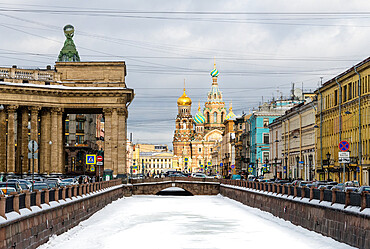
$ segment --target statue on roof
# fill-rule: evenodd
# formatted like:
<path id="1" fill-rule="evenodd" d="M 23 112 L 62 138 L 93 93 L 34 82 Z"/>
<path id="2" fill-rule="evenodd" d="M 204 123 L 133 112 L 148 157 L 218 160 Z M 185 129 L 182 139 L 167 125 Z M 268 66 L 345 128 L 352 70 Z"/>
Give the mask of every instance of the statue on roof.
<path id="1" fill-rule="evenodd" d="M 66 37 L 66 39 L 64 43 L 64 45 L 59 54 L 58 59 L 59 62 L 75 62 L 80 61 L 80 58 L 77 50 L 72 38 L 73 38 L 74 34 L 74 28 L 73 26 L 68 24 L 64 28 L 64 33 Z"/>

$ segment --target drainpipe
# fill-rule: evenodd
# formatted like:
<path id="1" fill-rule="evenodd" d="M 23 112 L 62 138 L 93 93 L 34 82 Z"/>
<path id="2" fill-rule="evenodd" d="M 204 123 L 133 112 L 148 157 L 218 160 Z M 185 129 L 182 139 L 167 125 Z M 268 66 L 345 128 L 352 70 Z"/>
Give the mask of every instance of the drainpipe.
<path id="1" fill-rule="evenodd" d="M 358 158 L 360 170 L 360 184 L 362 184 L 362 145 L 361 128 L 361 76 L 358 72 L 357 69 L 358 65 L 357 68 L 355 65 L 354 69 L 359 78 L 358 85 L 358 92 L 359 102 L 358 100 L 359 106 L 359 147 Z"/>
<path id="2" fill-rule="evenodd" d="M 339 123 L 339 142 L 343 140 L 341 138 L 342 128 L 342 116 L 341 112 L 342 98 L 342 93 L 341 86 L 337 79 L 339 77 L 336 77 L 335 80 L 338 86 L 339 92 Z M 343 183 L 345 183 L 345 177 L 346 179 L 345 172 L 345 164 L 343 164 Z"/>
<path id="3" fill-rule="evenodd" d="M 322 95 L 320 91 L 320 87 L 318 90 L 318 92 L 320 96 L 320 154 L 321 168 L 323 168 L 323 157 L 322 153 L 323 155 L 322 140 L 322 112 L 323 104 Z"/>

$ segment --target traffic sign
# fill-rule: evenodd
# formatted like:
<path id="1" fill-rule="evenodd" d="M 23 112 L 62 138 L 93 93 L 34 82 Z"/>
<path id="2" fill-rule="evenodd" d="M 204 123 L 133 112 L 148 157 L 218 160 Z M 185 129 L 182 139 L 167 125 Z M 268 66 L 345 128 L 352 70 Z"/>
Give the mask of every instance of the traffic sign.
<path id="1" fill-rule="evenodd" d="M 223 163 L 220 163 L 221 168 L 223 165 Z"/>
<path id="2" fill-rule="evenodd" d="M 91 154 L 87 154 L 86 157 L 86 164 L 90 165 L 91 164 L 96 164 L 96 155 Z"/>
<path id="3" fill-rule="evenodd" d="M 339 158 L 339 163 L 349 164 L 351 160 L 349 159 L 351 158 Z"/>
<path id="4" fill-rule="evenodd" d="M 28 147 L 29 151 L 34 152 L 36 152 L 38 148 L 38 145 L 36 141 L 32 140 L 30 142 L 29 140 Z"/>
<path id="5" fill-rule="evenodd" d="M 207 165 L 210 166 L 211 166 L 211 162 L 207 162 Z"/>
<path id="6" fill-rule="evenodd" d="M 350 147 L 348 142 L 344 140 L 339 143 L 339 147 L 340 151 L 345 152 L 349 150 L 349 146 Z"/>
<path id="7" fill-rule="evenodd" d="M 248 170 L 251 174 L 253 172 L 253 168 L 249 168 Z"/>
<path id="8" fill-rule="evenodd" d="M 184 159 L 184 162 L 188 162 L 189 160 L 188 156 L 187 158 L 186 156 Z"/>
<path id="9" fill-rule="evenodd" d="M 90 171 L 95 171 L 95 167 L 93 165 L 90 169 Z"/>
<path id="10" fill-rule="evenodd" d="M 205 166 L 202 164 L 201 163 L 200 168 L 203 168 Z"/>
<path id="11" fill-rule="evenodd" d="M 231 168 L 234 169 L 235 167 L 235 165 L 231 165 Z"/>
<path id="12" fill-rule="evenodd" d="M 28 159 L 38 159 L 38 153 L 33 153 L 29 152 L 28 155 Z"/>
<path id="13" fill-rule="evenodd" d="M 101 156 L 97 156 L 97 158 L 96 158 L 98 162 L 102 162 L 103 161 L 103 157 Z"/>
<path id="14" fill-rule="evenodd" d="M 103 164 L 103 162 L 99 162 L 98 160 L 97 164 L 98 166 L 102 166 Z"/>
<path id="15" fill-rule="evenodd" d="M 348 152 L 338 152 L 338 157 L 341 158 L 350 158 L 350 153 Z"/>

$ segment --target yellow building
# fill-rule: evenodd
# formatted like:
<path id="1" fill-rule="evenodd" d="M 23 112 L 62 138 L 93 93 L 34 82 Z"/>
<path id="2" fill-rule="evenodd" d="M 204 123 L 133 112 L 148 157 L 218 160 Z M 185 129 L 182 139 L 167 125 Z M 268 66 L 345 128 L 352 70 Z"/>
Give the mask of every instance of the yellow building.
<path id="1" fill-rule="evenodd" d="M 173 158 L 173 154 L 170 152 L 168 152 L 168 145 L 150 144 L 135 144 L 133 147 L 132 170 L 132 174 L 153 173 L 161 173 L 168 169 L 172 169 L 173 161 L 172 163 Z"/>
<path id="2" fill-rule="evenodd" d="M 330 80 L 326 82 L 315 92 L 318 97 L 318 110 L 316 114 L 316 162 L 318 173 L 318 179 L 324 180 L 329 179 L 340 181 L 357 180 L 363 185 L 369 185 L 370 181 L 370 126 L 370 57 Z M 339 144 L 343 139 L 349 143 L 349 160 L 343 158 L 342 162 L 348 161 L 348 163 L 339 164 Z M 343 177 L 344 165 L 346 170 L 345 178 Z"/>

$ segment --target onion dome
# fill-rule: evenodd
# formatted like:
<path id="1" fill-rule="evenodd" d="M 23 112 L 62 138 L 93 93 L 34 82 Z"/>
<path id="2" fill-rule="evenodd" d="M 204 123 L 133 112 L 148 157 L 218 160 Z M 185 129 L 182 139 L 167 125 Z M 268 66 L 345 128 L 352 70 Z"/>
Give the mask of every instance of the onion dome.
<path id="1" fill-rule="evenodd" d="M 219 73 L 219 72 L 216 68 L 216 64 L 214 64 L 214 68 L 210 73 L 211 76 L 214 77 L 218 77 Z"/>
<path id="2" fill-rule="evenodd" d="M 179 98 L 178 98 L 177 102 L 178 106 L 190 106 L 192 103 L 191 99 L 186 95 L 185 88 L 184 89 L 183 95 Z"/>
<path id="3" fill-rule="evenodd" d="M 198 112 L 195 116 L 194 119 L 195 123 L 200 124 L 206 123 L 205 122 L 206 119 L 205 116 L 201 113 L 201 109 L 200 104 L 199 102 Z"/>
<path id="4" fill-rule="evenodd" d="M 225 120 L 234 120 L 236 116 L 233 112 L 232 109 L 232 103 L 230 103 L 229 112 L 225 118 Z"/>

